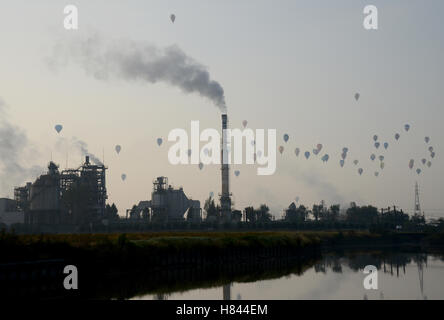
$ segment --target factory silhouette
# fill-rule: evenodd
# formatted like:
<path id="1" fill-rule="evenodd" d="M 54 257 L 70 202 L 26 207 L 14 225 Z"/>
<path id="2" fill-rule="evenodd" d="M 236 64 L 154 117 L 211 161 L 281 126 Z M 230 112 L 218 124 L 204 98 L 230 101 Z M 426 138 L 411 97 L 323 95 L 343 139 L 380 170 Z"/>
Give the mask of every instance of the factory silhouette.
<path id="1" fill-rule="evenodd" d="M 424 230 L 427 226 L 423 212 L 420 211 L 419 198 L 415 199 L 415 212 L 411 217 L 395 207 L 379 209 L 370 205 L 361 207 L 352 202 L 346 212 L 340 210 L 340 206 L 334 204 L 328 208 L 322 200 L 320 204 L 314 204 L 312 210 L 302 205 L 298 206 L 292 202 L 285 211 L 283 219 L 275 221 L 267 205 L 261 204 L 259 208 L 248 207 L 241 211 L 233 208 L 229 184 L 229 163 L 225 161 L 228 151 L 228 137 L 224 134 L 221 139 L 221 191 L 218 205 L 212 195 L 206 200 L 203 209 L 200 202 L 187 196 L 182 188 L 176 189 L 169 185 L 168 178 L 163 176 L 154 179 L 151 200 L 142 200 L 131 208 L 127 209 L 124 217 L 119 216 L 115 205 L 107 204 L 106 173 L 107 168 L 104 164 L 90 161 L 90 156 L 85 156 L 85 161 L 78 169 L 67 169 L 60 171 L 58 166 L 51 161 L 48 166 L 48 171 L 33 182 L 14 189 L 14 199 L 0 199 L 0 229 L 7 228 L 26 233 L 57 232 L 100 232 L 123 231 L 144 231 L 162 229 L 182 230 L 187 229 L 301 229 L 357 229 Z M 222 129 L 224 133 L 228 126 L 228 115 L 222 114 Z M 444 224 L 444 219 L 437 222 L 432 226 L 441 228 Z M 418 195 L 418 186 L 414 190 Z"/>
<path id="2" fill-rule="evenodd" d="M 50 232 L 90 231 L 100 229 L 116 223 L 123 227 L 129 224 L 144 222 L 150 222 L 156 224 L 190 222 L 195 223 L 202 223 L 202 210 L 200 201 L 189 199 L 182 188 L 176 189 L 169 185 L 167 177 L 157 177 L 153 182 L 153 189 L 151 195 L 151 200 L 143 200 L 126 211 L 125 219 L 119 217 L 116 206 L 107 204 L 106 173 L 107 167 L 103 164 L 92 163 L 88 154 L 83 164 L 78 169 L 67 169 L 60 171 L 58 166 L 53 162 L 49 163 L 47 173 L 42 175 L 33 182 L 14 189 L 14 199 L 0 199 L 1 220 L 8 224 L 23 223 L 26 231 Z M 217 212 L 212 211 L 208 219 L 226 222 L 241 220 L 241 212 L 232 210 L 231 195 L 229 189 L 229 165 L 221 160 L 222 191 L 220 195 L 220 205 L 216 206 L 212 203 Z M 227 138 L 225 134 L 221 142 L 221 156 L 222 160 L 227 150 Z M 227 114 L 222 114 L 222 130 L 227 129 L 228 123 Z"/>

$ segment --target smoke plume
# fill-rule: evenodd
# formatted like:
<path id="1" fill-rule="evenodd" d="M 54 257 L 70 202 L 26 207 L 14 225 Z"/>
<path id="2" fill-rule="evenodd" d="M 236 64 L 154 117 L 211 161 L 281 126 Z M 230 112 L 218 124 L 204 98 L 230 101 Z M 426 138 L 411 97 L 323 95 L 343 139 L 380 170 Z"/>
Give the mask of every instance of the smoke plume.
<path id="1" fill-rule="evenodd" d="M 76 137 L 72 137 L 71 139 L 63 138 L 65 137 L 61 137 L 57 140 L 56 145 L 56 149 L 62 151 L 66 146 L 73 147 L 84 157 L 89 156 L 91 162 L 96 165 L 103 165 L 102 161 L 96 156 L 93 153 L 89 152 L 87 143 L 81 140 Z"/>
<path id="2" fill-rule="evenodd" d="M 187 55 L 176 45 L 160 48 L 152 45 L 142 44 L 126 41 L 121 41 L 113 44 L 103 42 L 99 36 L 91 36 L 86 39 L 74 38 L 70 41 L 65 38 L 56 45 L 53 57 L 48 61 L 53 68 L 72 62 L 80 66 L 90 75 L 100 80 L 104 80 L 114 77 L 126 80 L 144 81 L 150 83 L 163 82 L 179 88 L 186 93 L 196 93 L 212 101 L 222 112 L 226 112 L 224 89 L 217 81 L 212 80 L 206 67 Z"/>
<path id="3" fill-rule="evenodd" d="M 78 148 L 83 156 L 89 156 L 89 157 L 93 164 L 98 165 L 103 165 L 102 161 L 100 161 L 100 159 L 93 154 L 88 151 L 88 145 L 84 142 L 80 140 L 75 137 L 73 137 L 72 140 L 73 145 Z"/>
<path id="4" fill-rule="evenodd" d="M 0 97 L 0 192 L 3 194 L 12 194 L 13 188 L 25 183 L 29 179 L 34 178 L 39 174 L 43 173 L 44 169 L 40 166 L 24 167 L 21 163 L 24 157 L 24 150 L 29 147 L 28 139 L 25 133 L 19 128 L 10 123 L 6 111 L 6 105 Z"/>

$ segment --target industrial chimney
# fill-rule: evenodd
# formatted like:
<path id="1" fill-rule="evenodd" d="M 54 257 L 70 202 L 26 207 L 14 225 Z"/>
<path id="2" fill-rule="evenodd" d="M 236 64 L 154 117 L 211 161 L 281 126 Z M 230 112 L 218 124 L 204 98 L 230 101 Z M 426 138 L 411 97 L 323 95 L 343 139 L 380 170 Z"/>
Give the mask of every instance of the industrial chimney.
<path id="1" fill-rule="evenodd" d="M 226 114 L 222 114 L 222 130 L 221 153 L 221 169 L 222 187 L 221 200 L 220 198 L 221 206 L 221 215 L 223 221 L 231 221 L 231 199 L 229 189 L 229 166 L 228 139 L 227 132 L 228 120 Z"/>

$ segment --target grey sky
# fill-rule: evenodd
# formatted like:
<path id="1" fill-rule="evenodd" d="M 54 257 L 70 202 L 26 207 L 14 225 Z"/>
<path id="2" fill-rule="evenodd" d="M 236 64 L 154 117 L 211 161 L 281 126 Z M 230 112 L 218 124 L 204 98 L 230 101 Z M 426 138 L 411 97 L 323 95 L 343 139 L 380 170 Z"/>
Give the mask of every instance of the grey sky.
<path id="1" fill-rule="evenodd" d="M 297 196 L 307 205 L 325 199 L 327 203 L 355 201 L 383 206 L 396 204 L 410 212 L 413 206 L 414 181 L 420 183 L 422 204 L 427 213 L 436 214 L 438 209 L 444 209 L 444 201 L 442 197 L 444 165 L 441 159 L 441 145 L 444 141 L 442 100 L 444 65 L 443 60 L 444 44 L 442 15 L 444 4 L 441 0 L 417 1 L 230 1 L 74 1 L 79 9 L 79 35 L 99 34 L 109 41 L 146 43 L 161 47 L 176 45 L 188 55 L 207 68 L 212 78 L 220 83 L 224 89 L 231 127 L 241 127 L 242 120 L 247 119 L 251 128 L 277 128 L 279 145 L 285 145 L 284 155 L 278 155 L 276 175 L 267 177 L 256 176 L 256 167 L 236 166 L 241 172 L 240 177 L 231 176 L 231 186 L 237 208 L 268 203 L 276 215 Z M 189 197 L 203 201 L 210 191 L 218 193 L 220 189 L 220 169 L 216 166 L 205 167 L 201 172 L 196 166 L 171 166 L 167 160 L 168 144 L 157 147 L 157 137 L 165 139 L 172 128 L 189 128 L 191 120 L 200 120 L 202 127 L 220 128 L 220 113 L 207 99 L 160 82 L 156 84 L 128 81 L 113 78 L 103 81 L 88 76 L 80 66 L 71 65 L 56 72 L 48 68 L 47 61 L 56 43 L 74 35 L 63 29 L 63 1 L 7 1 L 0 3 L 0 38 L 2 42 L 0 60 L 0 96 L 8 104 L 9 122 L 25 131 L 34 151 L 23 150 L 22 166 L 45 165 L 52 158 L 64 168 L 67 152 L 69 167 L 80 165 L 81 154 L 68 145 L 56 148 L 58 137 L 53 125 L 60 123 L 64 126 L 61 136 L 69 140 L 75 137 L 88 144 L 89 151 L 100 157 L 105 150 L 105 163 L 109 167 L 107 183 L 110 200 L 118 205 L 121 214 L 134 203 L 150 197 L 152 179 L 160 175 L 168 176 L 171 184 L 183 187 Z M 413 157 L 418 164 L 423 155 L 428 157 L 424 136 L 429 136 L 436 151 L 432 166 L 419 176 L 408 168 L 408 160 Z M 363 9 L 369 3 L 379 8 L 379 31 L 367 31 L 362 27 Z M 331 158 L 327 164 L 312 155 L 309 161 L 294 155 L 294 148 L 311 151 L 320 142 Z M 373 174 L 379 167 L 368 159 L 371 153 L 385 156 L 385 168 L 377 179 Z M 375 133 L 390 144 L 388 151 L 374 150 L 372 137 Z M 350 148 L 345 168 L 338 167 L 342 147 Z M 119 156 L 113 151 L 116 144 L 123 146 Z M 406 122 L 412 126 L 408 134 L 402 129 Z M 287 144 L 281 140 L 284 133 L 291 135 Z M 393 139 L 396 131 L 402 135 L 398 143 Z M 0 190 L 2 196 L 13 194 L 11 190 Z M 365 169 L 362 177 L 357 174 L 358 166 Z M 177 16 L 173 25 L 169 17 L 172 12 Z M 358 103 L 353 99 L 356 92 L 361 94 Z M 120 178 L 122 173 L 128 174 L 125 183 Z M 361 162 L 356 168 L 352 162 L 355 158 Z"/>

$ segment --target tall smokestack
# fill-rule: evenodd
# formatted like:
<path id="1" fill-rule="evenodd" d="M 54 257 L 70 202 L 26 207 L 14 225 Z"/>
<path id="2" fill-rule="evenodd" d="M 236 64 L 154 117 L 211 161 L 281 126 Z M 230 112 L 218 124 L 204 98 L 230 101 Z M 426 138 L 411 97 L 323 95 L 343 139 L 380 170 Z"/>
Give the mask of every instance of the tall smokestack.
<path id="1" fill-rule="evenodd" d="M 221 209 L 222 219 L 227 221 L 231 220 L 231 199 L 229 189 L 229 177 L 228 140 L 227 134 L 228 120 L 226 114 L 222 114 L 222 130 L 221 153 L 221 174 L 222 182 L 221 205 Z"/>

